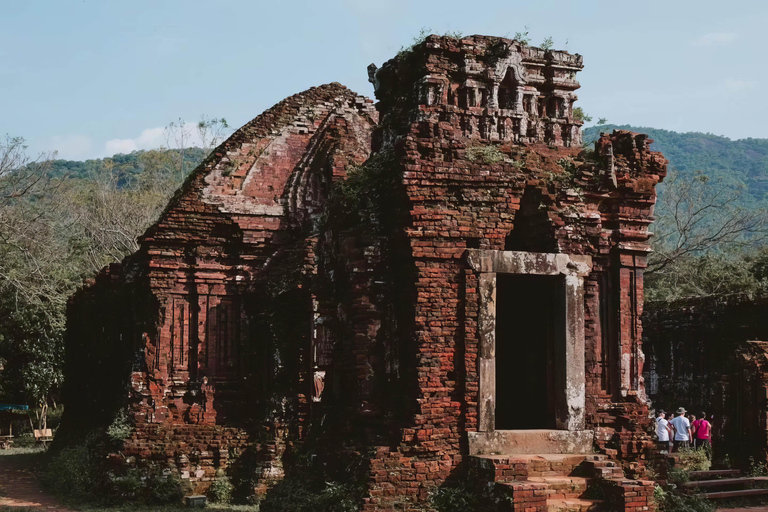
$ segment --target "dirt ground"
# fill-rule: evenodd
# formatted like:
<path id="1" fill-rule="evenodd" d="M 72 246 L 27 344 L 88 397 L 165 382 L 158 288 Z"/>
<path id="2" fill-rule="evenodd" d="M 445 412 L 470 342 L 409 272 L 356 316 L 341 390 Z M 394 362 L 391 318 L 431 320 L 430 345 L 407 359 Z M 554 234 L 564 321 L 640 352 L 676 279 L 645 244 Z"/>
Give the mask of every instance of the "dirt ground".
<path id="1" fill-rule="evenodd" d="M 16 454 L 0 456 L 0 509 L 7 508 L 32 509 L 46 510 L 50 512 L 70 512 L 70 510 L 62 506 L 52 497 L 44 493 L 34 474 L 39 470 L 38 466 L 40 458 L 40 454 Z"/>

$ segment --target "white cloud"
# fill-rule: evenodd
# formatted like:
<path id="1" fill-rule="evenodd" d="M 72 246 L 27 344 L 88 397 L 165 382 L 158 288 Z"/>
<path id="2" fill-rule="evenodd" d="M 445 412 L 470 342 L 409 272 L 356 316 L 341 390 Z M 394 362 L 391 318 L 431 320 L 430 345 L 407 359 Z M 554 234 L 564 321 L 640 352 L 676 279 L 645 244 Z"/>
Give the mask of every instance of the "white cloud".
<path id="1" fill-rule="evenodd" d="M 109 156 L 119 153 L 127 154 L 138 149 L 138 147 L 135 140 L 131 139 L 113 139 L 105 142 L 105 154 Z"/>
<path id="2" fill-rule="evenodd" d="M 713 32 L 704 35 L 696 39 L 691 43 L 693 46 L 704 47 L 719 45 L 726 45 L 732 43 L 737 39 L 738 35 L 732 32 Z"/>
<path id="3" fill-rule="evenodd" d="M 144 149 L 144 150 L 162 147 L 166 145 L 166 140 L 164 134 L 164 128 L 160 127 L 144 129 L 137 138 L 117 139 L 111 139 L 106 142 L 104 152 L 106 156 L 111 156 L 118 153 L 129 153 L 136 150 Z M 186 123 L 185 128 L 186 131 L 188 125 L 195 126 L 191 123 Z"/>
<path id="4" fill-rule="evenodd" d="M 178 122 L 173 130 L 163 127 L 155 127 L 142 130 L 135 138 L 118 138 L 107 140 L 99 150 L 99 144 L 94 145 L 93 140 L 88 136 L 76 134 L 52 137 L 45 147 L 58 151 L 58 158 L 76 160 L 107 157 L 120 153 L 126 154 L 138 150 L 146 150 L 170 147 L 174 149 L 182 147 L 203 147 L 204 143 L 198 130 L 198 123 L 192 122 L 183 123 L 183 128 L 178 128 Z M 226 130 L 220 136 L 227 137 L 231 131 Z M 211 143 L 210 138 L 212 134 L 208 133 L 207 145 Z M 215 144 L 221 143 L 223 139 L 219 138 Z"/>
<path id="5" fill-rule="evenodd" d="M 753 88 L 758 84 L 754 81 L 746 80 L 734 80 L 730 79 L 725 81 L 725 85 L 726 89 L 730 92 L 742 92 Z"/>
<path id="6" fill-rule="evenodd" d="M 73 134 L 69 135 L 53 136 L 48 145 L 53 151 L 57 151 L 57 158 L 71 160 L 79 160 L 92 157 L 92 151 L 93 144 L 91 138 L 85 135 Z"/>

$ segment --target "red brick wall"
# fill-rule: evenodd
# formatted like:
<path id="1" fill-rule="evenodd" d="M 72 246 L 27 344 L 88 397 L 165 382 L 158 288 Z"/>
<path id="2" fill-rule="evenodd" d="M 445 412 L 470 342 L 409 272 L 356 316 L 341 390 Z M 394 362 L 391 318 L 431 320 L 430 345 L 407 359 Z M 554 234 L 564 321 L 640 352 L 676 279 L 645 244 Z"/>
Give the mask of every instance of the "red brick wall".
<path id="1" fill-rule="evenodd" d="M 465 120 L 468 115 L 508 115 L 504 112 L 466 110 L 451 102 L 448 92 L 432 103 L 408 93 L 424 75 L 450 89 L 463 81 L 474 60 L 479 67 L 488 61 L 488 41 L 479 37 L 457 41 L 432 37 L 417 49 L 385 64 L 375 75 L 383 141 L 391 141 L 381 149 L 396 152 L 411 215 L 405 227 L 416 274 L 414 317 L 416 409 L 409 426 L 403 429 L 399 445 L 372 459 L 371 500 L 366 507 L 372 510 L 394 505 L 396 496 L 426 496 L 428 490 L 461 469 L 460 464 L 466 453 L 466 433 L 477 429 L 477 318 L 478 312 L 477 277 L 463 260 L 465 248 L 542 251 L 591 255 L 594 270 L 586 281 L 587 428 L 596 429 L 599 448 L 630 461 L 638 459 L 649 439 L 644 431 L 648 423 L 641 369 L 642 270 L 648 249 L 648 226 L 655 197 L 654 186 L 666 173 L 666 161 L 660 154 L 651 152 L 646 137 L 625 131 L 603 136 L 597 145 L 598 158 L 584 153 L 579 147 L 562 147 L 562 141 L 511 140 L 466 130 Z M 495 147 L 500 161 L 488 164 L 472 154 L 479 147 Z M 523 231 L 514 239 L 515 247 L 505 247 L 519 215 Z M 404 112 L 417 121 L 403 125 Z M 524 201 L 533 201 L 533 208 L 521 209 Z"/>

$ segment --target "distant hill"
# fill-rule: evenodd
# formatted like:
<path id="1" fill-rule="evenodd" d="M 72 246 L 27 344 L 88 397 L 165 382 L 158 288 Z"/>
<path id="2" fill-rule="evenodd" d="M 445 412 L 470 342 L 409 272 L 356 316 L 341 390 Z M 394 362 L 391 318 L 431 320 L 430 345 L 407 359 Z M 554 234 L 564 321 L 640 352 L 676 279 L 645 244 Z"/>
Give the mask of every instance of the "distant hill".
<path id="1" fill-rule="evenodd" d="M 609 124 L 586 128 L 583 133 L 585 141 L 597 140 L 600 132 L 610 132 L 617 128 L 648 134 L 653 140 L 652 149 L 663 152 L 670 162 L 670 170 L 676 170 L 683 176 L 693 175 L 696 171 L 701 171 L 713 178 L 719 178 L 726 184 L 733 187 L 745 186 L 744 196 L 744 204 L 768 203 L 768 139 L 757 139 L 751 138 L 735 140 L 720 136 L 696 132 L 681 133 L 656 128 Z"/>
<path id="2" fill-rule="evenodd" d="M 595 141 L 601 132 L 610 132 L 617 128 L 648 134 L 653 140 L 652 149 L 663 152 L 670 162 L 670 170 L 676 170 L 683 176 L 692 176 L 696 171 L 701 171 L 713 178 L 720 179 L 724 185 L 735 188 L 744 187 L 742 203 L 746 206 L 768 205 L 768 139 L 757 139 L 751 138 L 735 140 L 720 136 L 696 132 L 681 133 L 657 128 L 610 124 L 585 128 L 584 141 Z M 81 161 L 55 160 L 50 173 L 55 176 L 68 176 L 75 179 L 91 179 L 102 171 L 107 162 L 129 176 L 136 176 L 144 171 L 143 158 L 145 151 L 135 151 L 128 154 L 118 154 L 106 159 L 96 159 Z M 191 170 L 199 164 L 205 154 L 201 148 L 187 148 L 184 155 L 185 170 Z M 177 158 L 178 150 L 160 150 Z"/>
<path id="3" fill-rule="evenodd" d="M 67 177 L 73 179 L 93 179 L 105 170 L 105 165 L 109 164 L 126 175 L 134 177 L 142 173 L 146 167 L 141 156 L 147 155 L 150 151 L 138 150 L 127 154 L 118 154 L 101 159 L 92 159 L 81 161 L 63 160 L 59 159 L 52 162 L 49 174 L 54 178 Z M 201 162 L 205 154 L 203 149 L 194 147 L 184 149 L 184 171 L 191 171 Z M 152 150 L 165 156 L 177 159 L 180 151 L 176 149 L 159 149 Z"/>

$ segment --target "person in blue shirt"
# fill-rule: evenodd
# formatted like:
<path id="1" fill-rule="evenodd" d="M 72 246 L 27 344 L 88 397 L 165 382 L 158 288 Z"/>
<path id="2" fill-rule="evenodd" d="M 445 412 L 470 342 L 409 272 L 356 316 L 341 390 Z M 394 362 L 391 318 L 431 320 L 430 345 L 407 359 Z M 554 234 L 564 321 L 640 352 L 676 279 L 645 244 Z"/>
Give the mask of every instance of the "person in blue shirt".
<path id="1" fill-rule="evenodd" d="M 692 437 L 690 424 L 689 420 L 685 417 L 686 411 L 682 406 L 675 413 L 675 417 L 669 422 L 675 432 L 674 435 L 674 452 L 689 448 L 691 439 Z"/>

